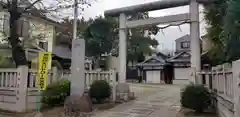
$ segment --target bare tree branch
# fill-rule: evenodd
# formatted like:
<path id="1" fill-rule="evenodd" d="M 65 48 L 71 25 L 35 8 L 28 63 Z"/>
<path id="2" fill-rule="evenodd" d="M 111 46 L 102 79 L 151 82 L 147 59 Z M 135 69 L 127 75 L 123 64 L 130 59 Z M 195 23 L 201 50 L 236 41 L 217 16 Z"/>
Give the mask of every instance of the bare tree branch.
<path id="1" fill-rule="evenodd" d="M 43 0 L 37 0 L 30 5 L 24 9 L 22 13 L 23 13 L 34 6 L 35 4 Z"/>
<path id="2" fill-rule="evenodd" d="M 9 2 L 11 1 L 7 0 L 7 7 L 9 8 L 11 3 Z"/>

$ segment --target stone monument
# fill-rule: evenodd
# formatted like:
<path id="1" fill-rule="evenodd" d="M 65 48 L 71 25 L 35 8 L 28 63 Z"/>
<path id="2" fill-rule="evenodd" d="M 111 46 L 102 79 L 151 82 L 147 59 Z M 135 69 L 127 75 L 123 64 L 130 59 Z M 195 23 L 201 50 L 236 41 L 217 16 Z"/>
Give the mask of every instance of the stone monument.
<path id="1" fill-rule="evenodd" d="M 74 116 L 79 117 L 81 115 L 89 113 L 92 111 L 92 104 L 90 98 L 89 99 L 88 94 L 84 93 L 81 97 L 80 100 L 78 95 L 72 95 L 66 98 L 68 99 L 65 100 L 64 107 L 64 115 L 68 117 L 76 117 Z"/>
<path id="2" fill-rule="evenodd" d="M 65 116 L 73 117 L 82 115 L 81 114 L 82 111 L 82 113 L 86 112 L 87 113 L 92 111 L 92 104 L 87 92 L 85 93 L 84 94 L 85 88 L 85 69 L 84 65 L 85 57 L 85 40 L 83 39 L 74 39 L 72 42 L 72 46 L 71 71 L 71 89 L 70 96 L 65 100 L 64 107 L 64 111 Z"/>
<path id="3" fill-rule="evenodd" d="M 72 50 L 71 67 L 71 95 L 75 95 L 82 96 L 84 92 L 85 84 L 85 69 L 84 65 L 85 57 L 85 40 L 83 39 L 76 39 L 72 40 Z"/>

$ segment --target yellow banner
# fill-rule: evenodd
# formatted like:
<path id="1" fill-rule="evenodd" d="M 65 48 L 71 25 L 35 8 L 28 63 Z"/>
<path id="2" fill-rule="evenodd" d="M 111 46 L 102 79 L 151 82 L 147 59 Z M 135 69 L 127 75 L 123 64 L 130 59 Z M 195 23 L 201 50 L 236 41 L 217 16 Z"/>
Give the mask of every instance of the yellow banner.
<path id="1" fill-rule="evenodd" d="M 40 52 L 39 55 L 39 63 L 38 78 L 37 82 L 38 81 L 37 83 L 40 89 L 41 90 L 45 90 L 47 85 L 48 73 L 49 62 L 51 61 L 51 53 L 49 52 Z"/>

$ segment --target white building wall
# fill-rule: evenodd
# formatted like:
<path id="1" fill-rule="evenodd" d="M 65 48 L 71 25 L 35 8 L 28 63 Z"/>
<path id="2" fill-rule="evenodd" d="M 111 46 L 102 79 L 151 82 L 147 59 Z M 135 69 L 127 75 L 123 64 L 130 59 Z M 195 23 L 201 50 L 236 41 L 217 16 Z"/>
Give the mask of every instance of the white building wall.
<path id="1" fill-rule="evenodd" d="M 160 70 L 154 71 L 150 70 L 152 71 L 146 71 L 146 82 L 149 83 L 157 83 L 155 84 L 161 83 L 161 71 Z"/>
<path id="2" fill-rule="evenodd" d="M 191 73 L 191 68 L 174 68 L 174 77 L 173 84 L 188 84 L 190 83 L 189 79 L 190 81 L 191 75 L 190 77 Z"/>

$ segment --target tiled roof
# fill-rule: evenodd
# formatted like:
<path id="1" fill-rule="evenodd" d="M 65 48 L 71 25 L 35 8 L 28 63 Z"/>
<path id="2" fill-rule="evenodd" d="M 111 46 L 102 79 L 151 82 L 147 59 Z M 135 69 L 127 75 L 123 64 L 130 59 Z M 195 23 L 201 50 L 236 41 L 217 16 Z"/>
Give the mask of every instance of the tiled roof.
<path id="1" fill-rule="evenodd" d="M 167 56 L 162 53 L 158 53 L 158 54 L 153 56 L 142 62 L 137 64 L 137 66 L 157 66 L 155 65 L 159 66 L 168 64 L 166 60 L 167 58 Z"/>
<path id="2" fill-rule="evenodd" d="M 171 58 L 170 58 L 166 61 L 171 62 L 186 62 L 190 61 L 190 60 L 191 55 L 190 54 L 190 51 L 184 51 L 186 52 L 181 52 L 177 54 Z M 190 55 L 190 56 L 190 57 L 185 57 L 183 59 L 184 54 L 188 55 Z"/>

